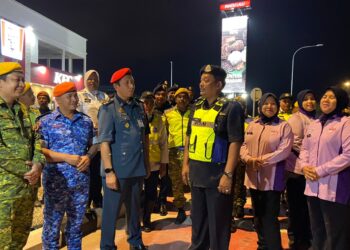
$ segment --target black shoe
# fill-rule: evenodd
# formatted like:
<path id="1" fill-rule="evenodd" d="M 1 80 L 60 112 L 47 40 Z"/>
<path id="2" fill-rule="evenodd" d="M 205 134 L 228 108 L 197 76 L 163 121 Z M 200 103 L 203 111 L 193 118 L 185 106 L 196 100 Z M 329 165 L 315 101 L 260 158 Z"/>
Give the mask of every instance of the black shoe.
<path id="1" fill-rule="evenodd" d="M 237 231 L 237 226 L 235 221 L 233 217 L 232 219 L 231 221 L 231 225 L 230 229 L 231 233 L 233 233 Z"/>
<path id="2" fill-rule="evenodd" d="M 130 250 L 148 250 L 148 247 L 147 247 L 142 244 L 135 246 L 130 245 Z"/>
<path id="3" fill-rule="evenodd" d="M 153 229 L 152 225 L 149 221 L 149 223 L 143 222 L 143 225 L 142 230 L 147 233 L 152 231 Z"/>
<path id="4" fill-rule="evenodd" d="M 161 203 L 159 212 L 161 216 L 166 216 L 168 213 L 166 206 L 166 204 L 162 204 Z"/>
<path id="5" fill-rule="evenodd" d="M 186 219 L 187 217 L 185 212 L 184 209 L 179 209 L 178 214 L 176 218 L 174 223 L 178 225 L 183 223 Z"/>

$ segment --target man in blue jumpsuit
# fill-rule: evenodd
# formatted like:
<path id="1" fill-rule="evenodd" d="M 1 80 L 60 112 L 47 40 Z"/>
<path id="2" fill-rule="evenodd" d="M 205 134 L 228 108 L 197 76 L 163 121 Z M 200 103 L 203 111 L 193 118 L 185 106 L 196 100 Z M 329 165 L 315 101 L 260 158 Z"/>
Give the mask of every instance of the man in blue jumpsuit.
<path id="1" fill-rule="evenodd" d="M 96 152 L 95 147 L 88 148 L 91 144 L 93 135 L 93 127 L 92 122 L 88 116 L 76 111 L 78 100 L 77 92 L 74 83 L 70 82 L 66 82 L 58 85 L 54 88 L 53 93 L 59 107 L 52 112 L 39 117 L 39 131 L 41 136 L 43 152 L 47 159 L 47 163 L 43 171 L 44 203 L 45 201 L 43 232 L 42 236 L 43 248 L 51 250 L 59 249 L 59 233 L 62 220 L 65 213 L 67 214 L 67 222 L 65 233 L 68 249 L 73 250 L 81 249 L 81 240 L 82 234 L 80 228 L 82 224 L 88 198 L 89 188 L 89 172 L 90 156 Z"/>
<path id="2" fill-rule="evenodd" d="M 129 68 L 124 68 L 117 71 L 112 75 L 111 82 L 116 92 L 115 98 L 107 104 L 101 106 L 98 116 L 99 122 L 99 140 L 101 147 L 102 168 L 104 197 L 103 202 L 103 207 L 100 250 L 112 250 L 117 249 L 114 242 L 115 234 L 115 226 L 122 202 L 125 202 L 127 216 L 128 240 L 131 249 L 143 250 L 148 248 L 144 246 L 141 235 L 140 216 L 140 197 L 144 176 L 148 177 L 150 173 L 148 153 L 148 139 L 149 129 L 148 122 L 142 107 L 141 103 L 133 98 L 135 87 L 134 79 Z"/>

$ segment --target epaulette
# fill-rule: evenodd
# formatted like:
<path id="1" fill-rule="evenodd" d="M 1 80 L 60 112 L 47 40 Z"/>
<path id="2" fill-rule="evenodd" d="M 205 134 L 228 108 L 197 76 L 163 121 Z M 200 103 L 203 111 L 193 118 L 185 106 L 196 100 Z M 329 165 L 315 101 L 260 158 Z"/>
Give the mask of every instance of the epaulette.
<path id="1" fill-rule="evenodd" d="M 48 111 L 50 112 L 47 112 L 43 114 L 42 114 L 35 119 L 35 122 L 37 122 L 42 118 L 47 115 L 52 113 L 52 111 Z"/>
<path id="2" fill-rule="evenodd" d="M 111 99 L 105 103 L 101 104 L 104 105 L 110 105 L 108 104 L 114 103 L 114 98 Z"/>

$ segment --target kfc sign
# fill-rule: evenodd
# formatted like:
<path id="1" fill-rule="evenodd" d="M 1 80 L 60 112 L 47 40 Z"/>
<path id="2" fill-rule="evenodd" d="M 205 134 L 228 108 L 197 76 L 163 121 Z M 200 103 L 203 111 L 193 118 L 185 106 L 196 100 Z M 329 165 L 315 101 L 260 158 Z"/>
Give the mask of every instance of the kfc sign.
<path id="1" fill-rule="evenodd" d="M 83 78 L 82 75 L 74 75 L 70 73 L 62 71 L 41 65 L 33 63 L 31 63 L 31 82 L 44 85 L 48 85 L 53 87 L 60 83 L 65 82 L 74 82 L 78 90 L 80 90 L 84 88 Z"/>
<path id="2" fill-rule="evenodd" d="M 54 77 L 54 78 L 53 82 L 57 84 L 64 82 L 69 82 L 73 81 L 73 79 L 74 77 L 70 75 L 64 74 L 59 72 L 55 72 Z"/>

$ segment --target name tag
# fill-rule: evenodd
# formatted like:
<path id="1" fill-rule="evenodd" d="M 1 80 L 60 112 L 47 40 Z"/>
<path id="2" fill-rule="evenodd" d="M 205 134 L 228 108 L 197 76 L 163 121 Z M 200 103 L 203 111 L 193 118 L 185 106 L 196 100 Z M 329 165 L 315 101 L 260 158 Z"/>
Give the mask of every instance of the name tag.
<path id="1" fill-rule="evenodd" d="M 144 127 L 144 124 L 142 120 L 138 119 L 137 121 L 138 123 L 139 128 L 140 127 Z"/>

